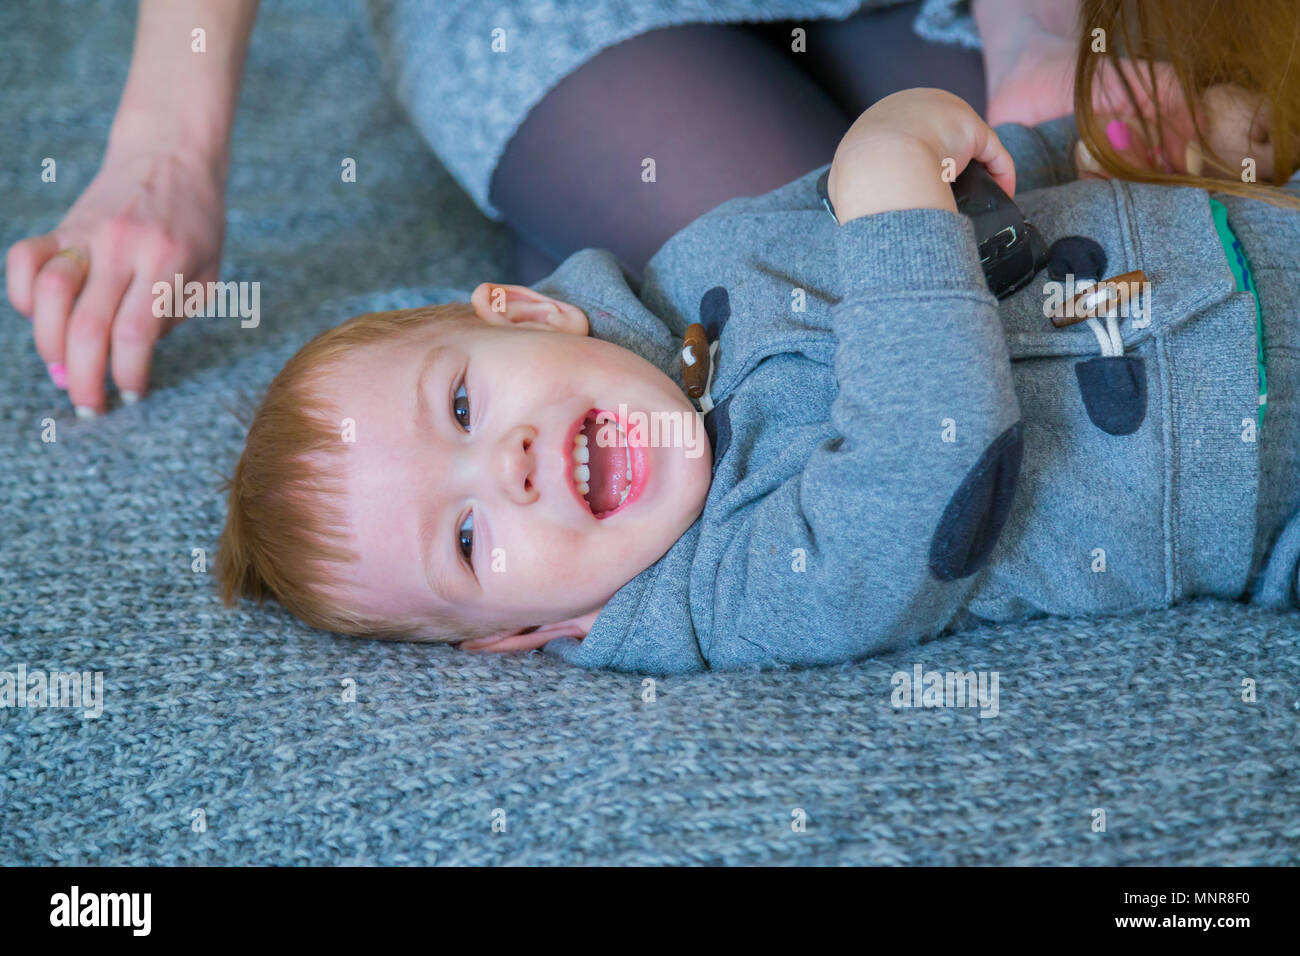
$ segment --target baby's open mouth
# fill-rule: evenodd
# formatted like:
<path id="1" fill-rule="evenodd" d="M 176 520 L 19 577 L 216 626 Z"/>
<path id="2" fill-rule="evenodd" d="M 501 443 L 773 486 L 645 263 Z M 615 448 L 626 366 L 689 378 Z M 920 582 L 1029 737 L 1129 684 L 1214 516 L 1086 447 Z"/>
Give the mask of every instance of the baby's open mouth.
<path id="1" fill-rule="evenodd" d="M 644 457 L 639 449 L 629 445 L 626 431 L 613 412 L 592 409 L 586 414 L 573 435 L 571 453 L 572 467 L 571 476 L 578 493 L 596 519 L 604 519 L 620 510 L 634 499 L 643 479 Z"/>

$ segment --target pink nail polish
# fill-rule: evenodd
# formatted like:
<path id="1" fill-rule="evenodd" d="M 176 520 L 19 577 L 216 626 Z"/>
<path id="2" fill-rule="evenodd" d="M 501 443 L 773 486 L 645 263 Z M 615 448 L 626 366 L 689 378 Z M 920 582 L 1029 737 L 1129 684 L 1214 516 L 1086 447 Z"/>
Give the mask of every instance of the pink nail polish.
<path id="1" fill-rule="evenodd" d="M 61 362 L 47 363 L 47 368 L 51 378 L 54 383 L 59 389 L 67 389 L 67 382 L 65 365 Z"/>
<path id="2" fill-rule="evenodd" d="M 1131 131 L 1127 123 L 1122 120 L 1116 119 L 1107 124 L 1105 132 L 1110 143 L 1118 150 L 1127 150 L 1132 144 L 1132 138 Z"/>

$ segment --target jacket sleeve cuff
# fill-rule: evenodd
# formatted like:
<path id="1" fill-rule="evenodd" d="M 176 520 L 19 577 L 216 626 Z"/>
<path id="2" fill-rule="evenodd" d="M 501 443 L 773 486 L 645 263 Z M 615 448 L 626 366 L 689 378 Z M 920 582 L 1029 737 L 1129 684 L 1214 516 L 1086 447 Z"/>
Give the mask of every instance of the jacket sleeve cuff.
<path id="1" fill-rule="evenodd" d="M 990 295 L 979 260 L 972 224 L 966 217 L 948 210 L 924 208 L 882 212 L 854 219 L 838 227 L 835 240 L 843 296 L 868 295 L 882 297 L 921 290 L 982 293 Z"/>

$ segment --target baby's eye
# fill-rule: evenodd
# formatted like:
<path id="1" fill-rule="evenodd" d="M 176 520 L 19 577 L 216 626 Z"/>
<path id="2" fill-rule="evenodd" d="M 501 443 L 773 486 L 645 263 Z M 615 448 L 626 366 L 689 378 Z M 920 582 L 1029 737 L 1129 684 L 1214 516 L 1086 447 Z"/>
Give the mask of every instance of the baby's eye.
<path id="1" fill-rule="evenodd" d="M 453 397 L 453 412 L 458 422 L 464 430 L 468 431 L 470 427 L 470 406 L 466 387 L 463 382 L 458 387 Z"/>
<path id="2" fill-rule="evenodd" d="M 458 530 L 458 546 L 463 557 L 472 564 L 473 535 L 473 513 L 470 512 L 460 526 Z"/>

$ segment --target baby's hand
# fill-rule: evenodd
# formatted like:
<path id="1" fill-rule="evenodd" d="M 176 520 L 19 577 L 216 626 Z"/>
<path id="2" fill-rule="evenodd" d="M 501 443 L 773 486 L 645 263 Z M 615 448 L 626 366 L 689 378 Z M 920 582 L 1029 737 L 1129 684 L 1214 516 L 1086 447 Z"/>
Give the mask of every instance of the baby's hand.
<path id="1" fill-rule="evenodd" d="M 834 156 L 827 183 L 828 194 L 841 224 L 862 216 L 885 211 L 916 208 L 938 208 L 957 212 L 950 184 L 972 161 L 983 163 L 1007 195 L 1015 195 L 1015 163 L 990 126 L 960 97 L 939 89 L 904 90 L 884 98 L 863 113 L 844 136 Z"/>

